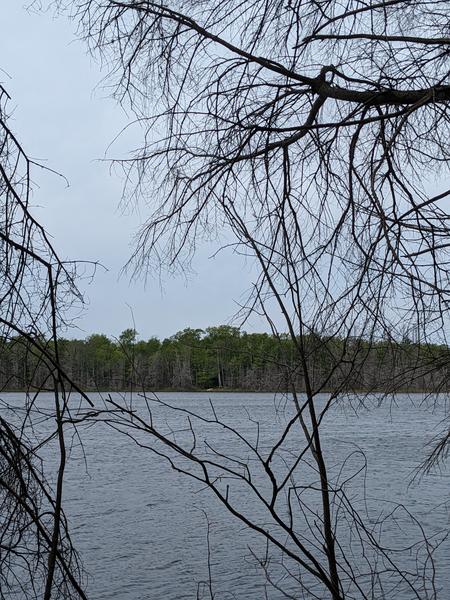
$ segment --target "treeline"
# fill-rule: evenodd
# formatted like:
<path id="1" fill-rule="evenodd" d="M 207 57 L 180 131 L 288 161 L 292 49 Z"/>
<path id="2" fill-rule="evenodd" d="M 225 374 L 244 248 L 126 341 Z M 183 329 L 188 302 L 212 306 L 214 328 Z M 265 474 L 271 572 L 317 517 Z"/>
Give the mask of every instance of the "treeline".
<path id="1" fill-rule="evenodd" d="M 448 347 L 435 345 L 422 346 L 407 340 L 395 343 L 386 341 L 373 342 L 357 338 L 344 340 L 313 335 L 293 340 L 288 336 L 276 336 L 265 333 L 247 333 L 231 326 L 220 326 L 205 329 L 186 329 L 162 341 L 154 337 L 147 340 L 138 340 L 136 331 L 127 328 L 116 340 L 101 334 L 94 334 L 83 340 L 59 340 L 60 359 L 67 375 L 83 389 L 109 391 L 126 390 L 132 387 L 149 390 L 201 390 L 221 388 L 250 391 L 275 391 L 291 389 L 293 384 L 300 393 L 305 389 L 304 365 L 298 364 L 296 344 L 302 344 L 307 350 L 307 369 L 312 385 L 324 391 L 340 389 L 344 391 L 369 390 L 383 391 L 398 390 L 411 391 L 442 390 L 450 388 L 447 383 L 450 370 L 450 355 Z M 30 386 L 39 389 L 49 386 L 49 370 L 44 353 L 38 351 L 26 339 L 14 338 L 2 343 L 0 347 L 0 389 L 5 390 L 23 390 Z"/>

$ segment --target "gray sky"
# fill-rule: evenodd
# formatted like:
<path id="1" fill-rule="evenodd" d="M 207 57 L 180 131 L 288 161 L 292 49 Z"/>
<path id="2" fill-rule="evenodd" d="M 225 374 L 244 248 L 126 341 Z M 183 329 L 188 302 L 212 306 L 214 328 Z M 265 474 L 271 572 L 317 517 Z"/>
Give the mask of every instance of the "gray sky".
<path id="1" fill-rule="evenodd" d="M 74 38 L 73 25 L 61 18 L 55 20 L 51 14 L 31 14 L 24 9 L 22 0 L 6 0 L 2 5 L 0 48 L 1 64 L 0 79 L 12 97 L 10 107 L 13 111 L 11 126 L 31 157 L 64 174 L 69 179 L 70 187 L 60 178 L 41 171 L 34 172 L 36 191 L 34 195 L 35 213 L 53 237 L 56 247 L 63 258 L 98 261 L 108 268 L 108 272 L 99 269 L 93 283 L 84 288 L 90 305 L 77 323 L 81 331 L 72 331 L 71 337 L 82 337 L 96 331 L 115 336 L 132 324 L 131 307 L 140 336 L 144 338 L 154 335 L 165 337 L 185 327 L 204 327 L 228 322 L 238 308 L 235 301 L 240 299 L 251 282 L 250 269 L 237 257 L 225 252 L 212 260 L 212 248 L 203 247 L 194 265 L 197 274 L 187 282 L 182 278 L 166 279 L 162 291 L 158 280 L 149 280 L 145 289 L 143 283 L 130 283 L 126 276 L 119 277 L 120 270 L 131 253 L 131 239 L 139 223 L 139 214 L 122 214 L 118 209 L 123 181 L 109 171 L 109 164 L 97 160 L 103 158 L 108 145 L 127 122 L 125 114 L 98 84 L 103 79 L 99 68 L 87 54 L 85 46 Z M 132 147 L 133 139 L 121 139 L 114 147 L 114 156 L 124 156 Z M 246 329 L 261 330 L 265 327 L 261 321 Z"/>

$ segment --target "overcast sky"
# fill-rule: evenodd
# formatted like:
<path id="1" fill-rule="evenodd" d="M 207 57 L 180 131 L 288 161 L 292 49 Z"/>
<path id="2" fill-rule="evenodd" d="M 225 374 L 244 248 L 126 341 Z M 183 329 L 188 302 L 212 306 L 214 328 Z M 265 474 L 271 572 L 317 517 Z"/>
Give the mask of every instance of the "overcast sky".
<path id="1" fill-rule="evenodd" d="M 166 279 L 163 291 L 157 280 L 149 280 L 146 287 L 141 283 L 130 283 L 126 276 L 119 277 L 120 270 L 130 255 L 132 236 L 145 214 L 123 214 L 118 208 L 123 183 L 118 176 L 110 173 L 109 164 L 101 161 L 109 144 L 127 122 L 127 116 L 99 85 L 102 75 L 98 66 L 87 53 L 84 44 L 75 40 L 73 25 L 62 18 L 54 19 L 51 14 L 31 14 L 24 9 L 22 0 L 3 0 L 0 43 L 0 79 L 12 97 L 10 107 L 13 111 L 11 125 L 30 156 L 65 175 L 69 181 L 70 187 L 60 178 L 41 171 L 34 174 L 36 189 L 33 199 L 36 206 L 35 213 L 53 237 L 56 247 L 63 258 L 100 261 L 109 271 L 98 270 L 94 282 L 84 288 L 90 305 L 78 322 L 79 331 L 72 331 L 70 337 L 84 337 L 94 332 L 115 336 L 132 324 L 131 309 L 141 338 L 153 335 L 164 337 L 186 327 L 205 327 L 229 322 L 251 281 L 250 269 L 237 257 L 225 253 L 210 259 L 213 248 L 202 247 L 194 266 L 198 274 L 187 282 L 182 278 Z M 121 139 L 114 147 L 114 156 L 124 155 L 132 148 L 133 139 Z M 262 322 L 255 322 L 246 329 L 260 330 L 264 327 Z"/>

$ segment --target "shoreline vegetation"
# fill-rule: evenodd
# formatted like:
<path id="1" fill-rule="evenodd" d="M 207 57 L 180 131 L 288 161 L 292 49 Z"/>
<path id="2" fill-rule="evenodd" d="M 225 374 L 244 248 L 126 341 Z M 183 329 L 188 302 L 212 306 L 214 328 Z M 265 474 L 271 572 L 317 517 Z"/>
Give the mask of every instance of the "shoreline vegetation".
<path id="1" fill-rule="evenodd" d="M 290 394 L 290 391 L 281 389 L 258 389 L 228 388 L 224 387 L 220 388 L 184 388 L 142 389 L 130 386 L 128 389 L 117 389 L 111 390 L 94 388 L 82 389 L 87 394 L 98 394 L 102 395 L 111 393 L 118 394 L 152 394 L 175 393 L 222 394 Z M 399 390 L 373 389 L 368 390 L 360 389 L 344 390 L 343 393 L 360 394 L 416 394 L 431 395 L 449 392 L 448 388 L 442 389 L 438 391 L 429 389 L 409 389 L 405 387 Z M 32 387 L 25 388 L 1 389 L 0 393 L 6 393 L 10 394 L 15 393 L 53 393 L 53 389 L 38 388 Z M 319 393 L 326 394 L 333 393 L 334 390 L 328 389 L 324 389 Z"/>
<path id="2" fill-rule="evenodd" d="M 87 392 L 109 391 L 118 392 L 145 390 L 149 392 L 260 392 L 275 393 L 294 388 L 300 393 L 304 391 L 304 380 L 302 370 L 296 362 L 296 353 L 293 340 L 287 335 L 273 335 L 266 333 L 249 333 L 227 325 L 204 329 L 185 329 L 163 340 L 153 337 L 147 340 L 139 340 L 135 329 L 127 329 L 115 340 L 103 334 L 94 334 L 84 339 L 60 339 L 58 345 L 62 366 L 67 375 Z M 344 340 L 337 337 L 320 335 L 315 333 L 298 339 L 308 350 L 310 369 L 318 383 L 317 392 L 394 392 L 414 393 L 443 392 L 449 390 L 450 350 L 446 345 L 420 345 L 405 337 L 401 340 L 368 340 L 356 337 Z M 0 343 L 0 390 L 4 392 L 45 391 L 49 373 L 46 361 L 25 338 L 16 337 Z M 337 368 L 324 386 L 324 373 L 332 371 L 335 364 Z M 49 341 L 47 345 L 50 352 L 53 345 Z"/>

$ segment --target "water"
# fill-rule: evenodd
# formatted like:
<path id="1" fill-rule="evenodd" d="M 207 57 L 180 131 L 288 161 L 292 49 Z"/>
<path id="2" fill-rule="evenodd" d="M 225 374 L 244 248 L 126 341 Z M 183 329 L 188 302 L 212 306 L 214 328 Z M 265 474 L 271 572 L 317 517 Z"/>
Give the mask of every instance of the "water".
<path id="1" fill-rule="evenodd" d="M 265 547 L 260 538 L 231 516 L 204 486 L 173 470 L 167 461 L 104 424 L 80 428 L 83 453 L 75 436 L 66 477 L 65 507 L 71 526 L 72 535 L 88 574 L 88 596 L 93 600 L 178 600 L 182 598 L 209 598 L 208 571 L 207 517 L 209 522 L 210 564 L 215 598 L 262 599 L 267 590 L 268 598 L 301 597 L 299 584 L 286 572 L 294 565 L 279 566 L 273 551 L 272 571 L 266 575 L 252 555 L 264 556 Z M 444 408 L 441 401 L 415 396 L 396 396 L 395 402 L 370 402 L 355 413 L 347 401 L 333 409 L 322 425 L 322 433 L 331 476 L 337 477 L 341 469 L 340 482 L 349 478 L 348 493 L 377 532 L 376 518 L 392 510 L 393 502 L 400 502 L 418 518 L 428 535 L 439 535 L 449 527 L 449 475 L 444 472 L 430 474 L 411 484 L 414 471 L 426 454 L 426 445 L 443 427 Z M 263 456 L 289 418 L 289 404 L 271 394 L 165 393 L 158 395 L 162 400 L 212 418 L 211 397 L 218 418 L 256 443 L 259 422 L 259 448 Z M 204 423 L 195 443 L 205 451 L 204 439 L 218 452 L 230 454 L 241 462 L 251 459 L 251 452 L 225 429 Z M 398 547 L 408 541 L 416 542 L 420 532 L 403 510 L 383 528 L 385 542 Z M 190 438 L 185 419 L 157 406 L 153 414 L 159 427 L 172 434 L 177 441 L 186 443 Z M 438 599 L 445 600 L 450 586 L 450 549 L 447 541 L 436 552 Z M 233 499 L 242 510 L 260 523 L 267 522 L 267 515 L 242 488 L 230 481 Z M 291 458 L 290 450 L 298 448 L 299 430 L 294 430 L 287 440 L 285 452 L 273 460 L 280 475 Z M 358 563 L 358 550 L 347 524 L 340 525 L 341 539 L 352 548 Z M 265 495 L 271 491 L 258 467 L 250 460 L 255 480 Z M 304 483 L 314 480 L 313 469 L 304 464 L 296 479 Z M 146 415 L 143 399 L 136 396 L 133 401 L 136 408 Z M 392 598 L 410 600 L 412 595 L 399 591 Z M 140 436 L 140 443 L 155 447 L 149 436 Z M 415 560 L 414 549 L 397 560 Z M 310 491 L 304 498 L 310 505 L 318 500 Z M 299 515 L 297 529 L 307 526 Z M 368 463 L 367 472 L 359 471 L 365 459 Z M 10 402 L 21 395 L 4 394 Z M 42 395 L 42 404 L 52 400 Z M 94 402 L 99 403 L 100 397 L 93 394 Z"/>

